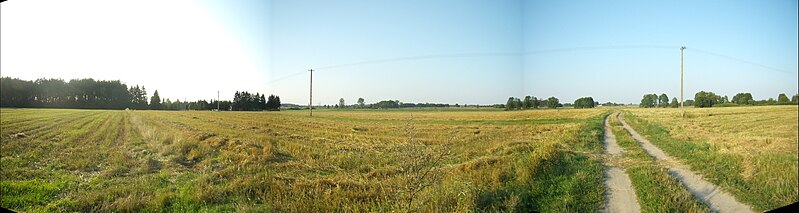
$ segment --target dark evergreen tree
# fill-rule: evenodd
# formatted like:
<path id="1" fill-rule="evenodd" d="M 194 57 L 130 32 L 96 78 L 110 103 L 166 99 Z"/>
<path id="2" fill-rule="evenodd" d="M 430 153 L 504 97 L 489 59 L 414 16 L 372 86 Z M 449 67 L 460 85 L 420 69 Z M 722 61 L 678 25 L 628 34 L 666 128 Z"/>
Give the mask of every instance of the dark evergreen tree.
<path id="1" fill-rule="evenodd" d="M 150 103 L 150 109 L 156 110 L 160 110 L 162 106 L 161 104 L 161 100 L 157 90 L 156 89 L 151 98 Z"/>

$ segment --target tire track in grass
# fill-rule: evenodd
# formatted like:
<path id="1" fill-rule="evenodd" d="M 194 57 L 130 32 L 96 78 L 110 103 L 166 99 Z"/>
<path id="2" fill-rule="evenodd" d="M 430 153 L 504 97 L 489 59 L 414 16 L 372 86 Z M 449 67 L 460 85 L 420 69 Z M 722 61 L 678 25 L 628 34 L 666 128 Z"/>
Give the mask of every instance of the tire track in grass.
<path id="1" fill-rule="evenodd" d="M 724 191 L 718 186 L 706 181 L 699 175 L 693 172 L 686 166 L 681 164 L 670 157 L 664 152 L 640 135 L 623 120 L 620 113 L 618 118 L 622 125 L 650 156 L 652 156 L 659 161 L 667 161 L 666 165 L 670 174 L 682 182 L 690 192 L 708 206 L 712 211 L 723 212 L 754 212 L 750 206 L 739 202 L 730 194 Z"/>
<path id="2" fill-rule="evenodd" d="M 606 197 L 606 207 L 605 211 L 610 212 L 640 212 L 640 207 L 631 181 L 623 168 L 608 165 L 605 161 L 605 174 L 607 178 L 605 182 L 607 188 Z M 607 154 L 612 158 L 616 158 L 621 157 L 622 151 L 621 147 L 616 143 L 616 139 L 612 132 L 608 121 L 613 114 L 609 114 L 604 121 L 604 144 Z"/>
<path id="3" fill-rule="evenodd" d="M 674 177 L 669 174 L 667 169 L 660 167 L 652 156 L 648 155 L 645 151 L 622 126 L 618 120 L 611 118 L 611 122 L 612 131 L 616 137 L 617 144 L 625 150 L 623 161 L 619 162 L 626 170 L 636 191 L 637 196 L 642 212 L 708 212 L 710 211 L 704 203 L 694 198 L 692 194 Z"/>

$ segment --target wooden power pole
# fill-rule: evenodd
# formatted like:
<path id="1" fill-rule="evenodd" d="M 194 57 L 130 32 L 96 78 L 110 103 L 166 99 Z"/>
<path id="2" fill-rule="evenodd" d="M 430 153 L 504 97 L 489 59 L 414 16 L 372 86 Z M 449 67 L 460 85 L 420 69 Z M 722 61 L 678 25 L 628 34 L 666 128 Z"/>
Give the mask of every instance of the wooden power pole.
<path id="1" fill-rule="evenodd" d="M 309 103 L 309 114 L 312 118 L 312 94 L 313 72 L 314 70 L 312 69 L 307 70 L 310 72 L 310 86 Z"/>
<path id="2" fill-rule="evenodd" d="M 681 89 L 680 94 L 681 98 L 680 103 L 681 113 L 681 117 L 685 117 L 684 102 L 684 65 L 683 58 L 685 46 L 683 46 L 680 48 L 681 52 Z"/>
<path id="3" fill-rule="evenodd" d="M 220 101 L 219 97 L 220 98 L 219 92 L 218 90 L 217 105 L 217 111 L 220 111 Z"/>

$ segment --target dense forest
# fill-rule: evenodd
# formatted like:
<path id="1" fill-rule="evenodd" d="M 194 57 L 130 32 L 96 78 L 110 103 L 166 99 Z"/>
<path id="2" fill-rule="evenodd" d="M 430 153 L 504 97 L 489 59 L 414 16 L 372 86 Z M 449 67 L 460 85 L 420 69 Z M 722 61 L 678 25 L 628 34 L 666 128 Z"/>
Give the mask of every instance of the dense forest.
<path id="1" fill-rule="evenodd" d="M 73 79 L 67 82 L 61 79 L 38 79 L 34 81 L 28 81 L 3 76 L 0 80 L 0 107 L 54 108 L 99 109 L 142 109 L 167 110 L 279 110 L 280 102 L 279 96 L 269 95 L 269 101 L 265 99 L 264 95 L 245 92 L 236 92 L 234 101 L 202 100 L 194 101 L 178 100 L 162 99 L 159 95 L 157 89 L 150 98 L 145 87 L 137 85 L 129 86 L 117 80 L 109 81 L 105 80 L 83 79 Z"/>

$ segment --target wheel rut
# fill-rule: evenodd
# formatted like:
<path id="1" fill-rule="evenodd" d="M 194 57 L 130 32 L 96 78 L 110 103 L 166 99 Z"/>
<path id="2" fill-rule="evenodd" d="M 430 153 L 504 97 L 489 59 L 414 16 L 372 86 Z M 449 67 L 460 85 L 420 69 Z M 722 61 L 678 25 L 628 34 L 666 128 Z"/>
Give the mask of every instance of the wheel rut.
<path id="1" fill-rule="evenodd" d="M 669 173 L 682 183 L 693 195 L 707 205 L 712 211 L 719 212 L 754 212 L 750 206 L 739 202 L 730 194 L 724 191 L 718 186 L 707 181 L 701 176 L 692 171 L 686 166 L 673 159 L 660 149 L 635 131 L 624 121 L 619 113 L 616 117 L 630 135 L 634 138 L 649 155 L 660 161 L 667 161 L 663 165 L 668 169 Z"/>
<path id="2" fill-rule="evenodd" d="M 608 165 L 605 161 L 605 174 L 607 178 L 605 182 L 607 189 L 605 196 L 606 196 L 606 212 L 631 212 L 636 213 L 641 211 L 631 180 L 623 168 Z M 606 154 L 610 157 L 621 157 L 623 150 L 617 143 L 615 136 L 610 128 L 609 121 L 612 115 L 608 115 L 604 122 L 604 146 L 606 150 Z"/>

